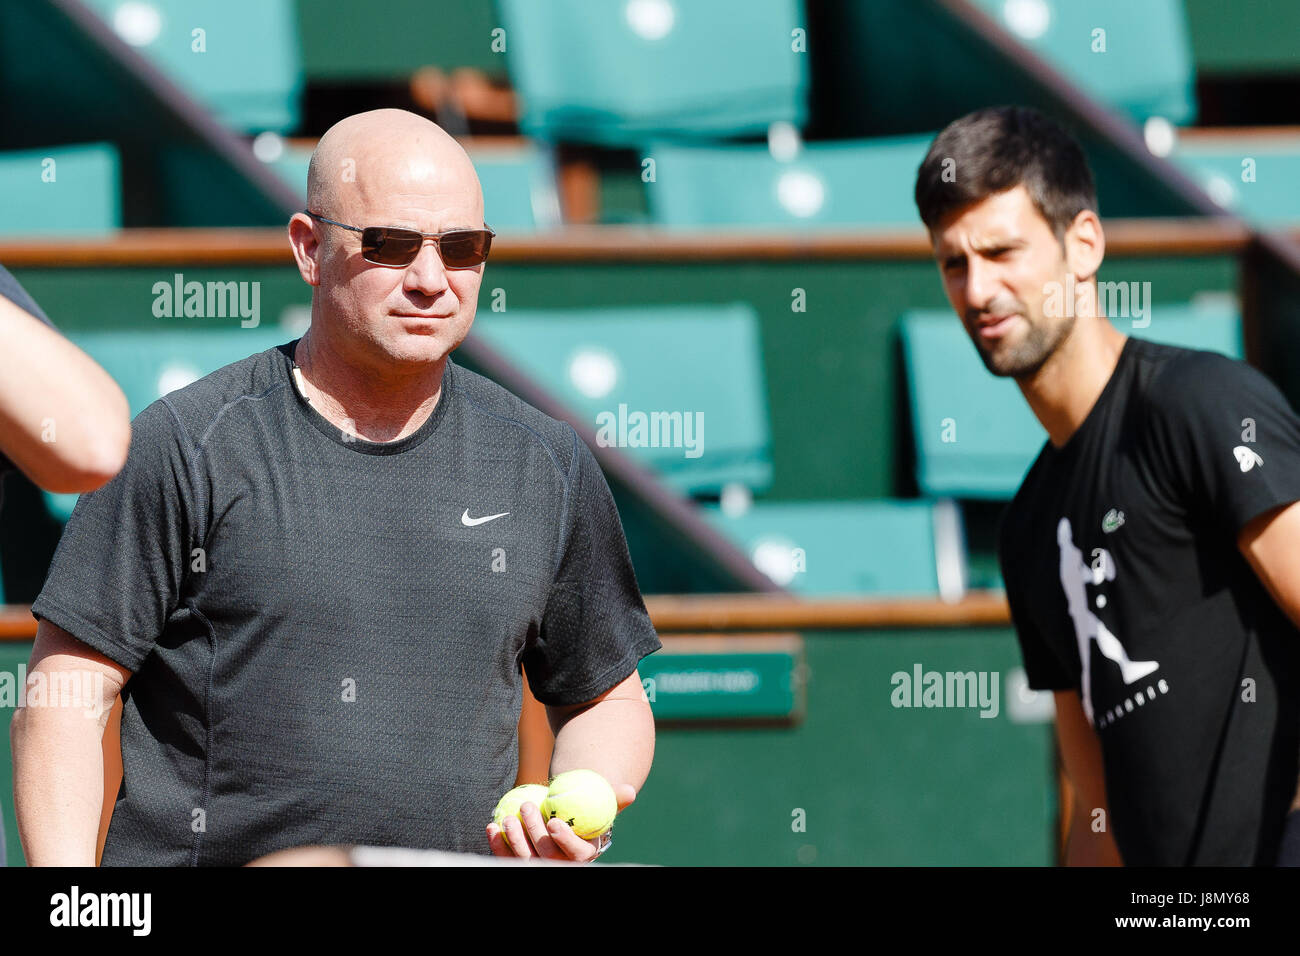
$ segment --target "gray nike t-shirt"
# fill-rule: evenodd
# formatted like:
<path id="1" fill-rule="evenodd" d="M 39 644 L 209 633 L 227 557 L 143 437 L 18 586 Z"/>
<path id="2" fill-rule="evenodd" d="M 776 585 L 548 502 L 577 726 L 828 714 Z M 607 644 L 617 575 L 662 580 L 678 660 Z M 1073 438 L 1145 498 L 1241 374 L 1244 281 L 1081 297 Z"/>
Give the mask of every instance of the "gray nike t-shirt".
<path id="1" fill-rule="evenodd" d="M 440 401 L 418 431 L 393 443 L 372 443 L 344 434 L 316 411 L 292 384 L 293 342 L 234 363 L 153 403 L 135 419 L 127 465 L 111 482 L 78 500 L 33 610 L 135 673 L 125 688 L 121 731 L 124 773 L 104 851 L 103 864 L 240 864 L 278 849 L 309 844 L 364 844 L 487 853 L 484 829 L 497 798 L 515 782 L 522 666 L 537 699 L 555 706 L 589 701 L 631 674 L 642 657 L 660 647 L 639 593 L 616 508 L 598 464 L 570 426 L 545 416 L 486 379 L 448 361 Z"/>

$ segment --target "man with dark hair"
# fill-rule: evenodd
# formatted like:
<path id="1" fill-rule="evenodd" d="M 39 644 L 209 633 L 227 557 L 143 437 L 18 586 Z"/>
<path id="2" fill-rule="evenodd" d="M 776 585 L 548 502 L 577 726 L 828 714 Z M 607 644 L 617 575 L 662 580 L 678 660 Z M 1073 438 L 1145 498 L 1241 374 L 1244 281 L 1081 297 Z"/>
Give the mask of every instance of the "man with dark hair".
<path id="1" fill-rule="evenodd" d="M 977 111 L 941 131 L 919 168 L 915 194 L 949 298 L 987 369 L 1013 378 L 1050 437 L 1003 517 L 998 545 L 1006 591 L 1031 688 L 1054 691 L 1059 748 L 1076 795 L 1066 862 L 1140 865 L 1247 865 L 1297 862 L 1300 814 L 1295 807 L 1300 729 L 1300 421 L 1276 387 L 1254 368 L 1217 354 L 1157 344 L 1122 334 L 1097 308 L 1096 275 L 1105 251 L 1091 174 L 1079 144 L 1052 121 L 1030 110 L 1010 107 Z"/>

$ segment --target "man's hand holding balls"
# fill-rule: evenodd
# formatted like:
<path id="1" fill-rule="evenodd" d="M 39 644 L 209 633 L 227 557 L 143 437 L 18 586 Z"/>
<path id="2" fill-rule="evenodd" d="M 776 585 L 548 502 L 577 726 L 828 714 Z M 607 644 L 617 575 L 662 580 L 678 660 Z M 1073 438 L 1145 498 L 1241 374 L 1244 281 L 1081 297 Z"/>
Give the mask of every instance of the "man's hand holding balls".
<path id="1" fill-rule="evenodd" d="M 487 825 L 487 835 L 492 854 L 503 857 L 540 858 L 589 862 L 599 855 L 601 841 L 611 828 L 616 814 L 634 801 L 637 792 L 630 785 L 622 784 L 615 789 L 597 772 L 589 770 L 574 770 L 557 775 L 548 786 L 528 785 L 514 788 L 502 797 L 493 814 L 493 822 Z"/>

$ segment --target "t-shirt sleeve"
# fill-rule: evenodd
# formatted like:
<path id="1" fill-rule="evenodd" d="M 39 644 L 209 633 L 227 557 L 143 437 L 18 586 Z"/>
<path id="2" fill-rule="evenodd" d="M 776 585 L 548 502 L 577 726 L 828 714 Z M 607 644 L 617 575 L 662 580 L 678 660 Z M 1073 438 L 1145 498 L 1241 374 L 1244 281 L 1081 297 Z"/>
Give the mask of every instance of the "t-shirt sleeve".
<path id="1" fill-rule="evenodd" d="M 102 488 L 81 495 L 64 530 L 42 590 L 31 610 L 37 618 L 45 618 L 132 672 L 139 669 L 161 635 L 168 619 L 178 606 L 181 587 L 196 541 L 193 487 L 189 479 L 186 433 L 167 401 L 159 399 L 134 419 L 128 457 L 122 470 Z"/>
<path id="2" fill-rule="evenodd" d="M 1006 595 L 1029 687 L 1038 691 L 1079 689 L 1081 681 L 1076 667 L 1062 658 L 1061 642 L 1051 643 L 1037 625 L 1027 604 L 1025 573 L 1046 573 L 1041 569 L 1022 568 L 1018 559 L 1025 553 L 1024 545 L 1015 541 L 1014 525 L 1006 521 L 1001 529 L 999 543 L 999 558 Z M 1049 569 L 1052 576 L 1051 588 L 1060 591 L 1056 567 Z M 1072 651 L 1076 646 L 1072 639 L 1067 643 Z"/>
<path id="3" fill-rule="evenodd" d="M 1171 364 L 1155 376 L 1151 385 L 1149 425 L 1156 467 L 1163 472 L 1168 486 L 1185 501 L 1193 514 L 1206 515 L 1233 538 L 1250 520 L 1271 509 L 1300 499 L 1300 420 L 1281 391 L 1261 372 L 1248 364 L 1212 353 L 1198 352 L 1192 357 Z"/>
<path id="4" fill-rule="evenodd" d="M 662 647 L 640 595 L 619 516 L 610 489 L 590 449 L 574 434 L 575 451 L 569 473 L 567 511 L 561 556 L 537 636 L 526 649 L 522 659 L 533 695 L 544 704 L 561 705 L 583 703 L 596 697 L 632 674 L 641 658 Z"/>

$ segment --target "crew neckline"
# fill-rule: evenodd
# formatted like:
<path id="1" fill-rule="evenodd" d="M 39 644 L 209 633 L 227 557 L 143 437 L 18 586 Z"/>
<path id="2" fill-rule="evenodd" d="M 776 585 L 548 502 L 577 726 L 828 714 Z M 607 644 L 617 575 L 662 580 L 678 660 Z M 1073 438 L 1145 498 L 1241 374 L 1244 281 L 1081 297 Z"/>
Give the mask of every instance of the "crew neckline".
<path id="1" fill-rule="evenodd" d="M 374 442 L 358 436 L 345 437 L 341 429 L 318 411 L 303 393 L 296 379 L 302 372 L 293 357 L 301 337 L 289 343 L 280 350 L 289 387 L 304 418 L 321 433 L 338 445 L 360 454 L 382 456 L 400 454 L 419 446 L 432 435 L 445 415 L 454 391 L 454 362 L 449 354 L 445 365 L 441 383 L 441 392 L 437 403 L 427 419 L 417 430 L 402 438 L 391 442 Z"/>
<path id="2" fill-rule="evenodd" d="M 1084 419 L 1072 434 L 1065 444 L 1058 449 L 1052 443 L 1049 436 L 1047 444 L 1057 456 L 1063 456 L 1071 450 L 1079 436 L 1091 427 L 1093 422 L 1100 417 L 1101 411 L 1108 402 L 1120 376 L 1121 369 L 1130 351 L 1130 347 L 1136 340 L 1131 334 L 1126 339 L 1110 376 Z"/>

